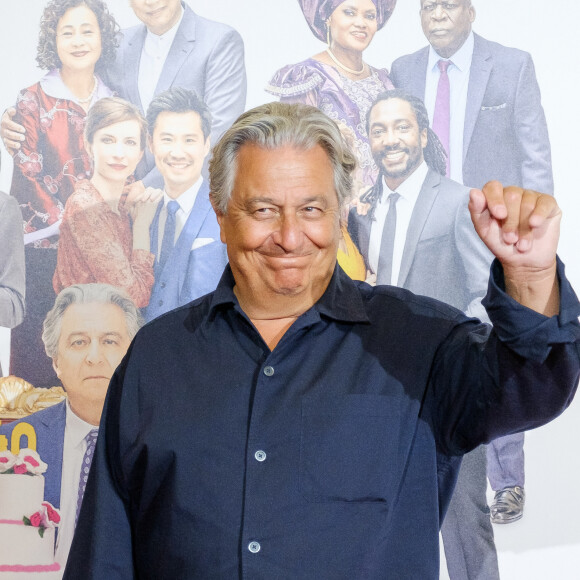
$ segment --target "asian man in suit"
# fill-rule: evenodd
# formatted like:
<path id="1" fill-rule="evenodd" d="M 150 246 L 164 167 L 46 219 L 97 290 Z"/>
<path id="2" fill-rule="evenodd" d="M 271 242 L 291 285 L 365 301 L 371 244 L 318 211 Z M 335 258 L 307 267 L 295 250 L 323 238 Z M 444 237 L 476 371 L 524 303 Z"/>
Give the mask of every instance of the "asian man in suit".
<path id="1" fill-rule="evenodd" d="M 529 53 L 486 40 L 471 30 L 477 13 L 470 0 L 454 0 L 447 2 L 421 0 L 421 26 L 430 46 L 396 60 L 392 66 L 392 79 L 395 85 L 406 90 L 424 100 L 436 131 L 442 126 L 435 119 L 440 82 L 448 82 L 449 96 L 449 116 L 444 123 L 448 132 L 449 173 L 451 178 L 471 187 L 481 187 L 492 178 L 504 183 L 554 194 L 549 136 L 533 62 Z M 493 440 L 488 447 L 488 477 L 497 496 L 491 506 L 491 515 L 493 523 L 509 523 L 522 518 L 525 499 L 524 432 Z M 446 74 L 440 71 L 439 62 L 446 63 Z"/>
<path id="2" fill-rule="evenodd" d="M 125 292 L 107 284 L 87 284 L 71 286 L 61 291 L 45 320 L 42 335 L 47 355 L 52 358 L 54 368 L 67 394 L 67 400 L 17 421 L 0 427 L 0 434 L 9 440 L 13 429 L 23 421 L 33 426 L 36 434 L 38 454 L 48 467 L 45 473 L 45 499 L 61 511 L 61 522 L 58 529 L 55 560 L 64 568 L 70 548 L 88 470 L 84 472 L 85 467 L 90 468 L 91 449 L 96 441 L 101 414 L 111 376 L 125 354 L 133 337 L 143 323 L 139 310 Z"/>
<path id="3" fill-rule="evenodd" d="M 145 317 L 148 321 L 167 311 L 182 305 L 215 289 L 227 262 L 226 246 L 221 242 L 218 221 L 210 203 L 208 182 L 202 177 L 202 168 L 210 150 L 211 115 L 208 108 L 194 92 L 181 88 L 174 88 L 162 93 L 153 99 L 148 110 L 149 144 L 157 167 L 164 180 L 164 198 L 160 203 L 150 228 L 151 251 L 156 257 L 154 265 L 155 279 L 149 304 L 145 311 Z"/>
<path id="4" fill-rule="evenodd" d="M 362 200 L 370 203 L 370 211 L 361 216 L 354 207 L 349 217 L 349 232 L 365 259 L 371 274 L 376 275 L 376 283 L 398 286 L 445 302 L 472 316 L 488 320 L 481 302 L 487 287 L 487 274 L 492 256 L 477 235 L 468 212 L 469 189 L 445 177 L 446 156 L 439 140 L 429 126 L 429 119 L 423 102 L 399 89 L 378 96 L 369 113 L 368 128 L 371 148 L 380 173 L 375 185 Z M 464 456 L 455 491 L 442 526 L 442 533 L 449 574 L 453 580 L 464 578 L 499 579 L 498 562 L 486 498 L 485 447 L 480 446 Z"/>

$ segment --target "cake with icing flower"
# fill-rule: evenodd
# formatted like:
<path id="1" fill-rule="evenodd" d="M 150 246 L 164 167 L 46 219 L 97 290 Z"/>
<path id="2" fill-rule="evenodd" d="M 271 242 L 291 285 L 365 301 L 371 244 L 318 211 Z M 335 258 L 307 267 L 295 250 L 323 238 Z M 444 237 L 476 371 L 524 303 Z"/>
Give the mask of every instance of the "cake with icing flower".
<path id="1" fill-rule="evenodd" d="M 43 474 L 48 467 L 34 450 L 26 448 L 15 454 L 8 450 L 0 451 L 0 578 L 10 572 L 11 577 L 27 577 L 32 574 L 60 571 L 60 565 L 54 561 L 55 545 L 55 529 L 61 519 L 58 511 L 48 502 L 44 502 L 44 479 Z"/>

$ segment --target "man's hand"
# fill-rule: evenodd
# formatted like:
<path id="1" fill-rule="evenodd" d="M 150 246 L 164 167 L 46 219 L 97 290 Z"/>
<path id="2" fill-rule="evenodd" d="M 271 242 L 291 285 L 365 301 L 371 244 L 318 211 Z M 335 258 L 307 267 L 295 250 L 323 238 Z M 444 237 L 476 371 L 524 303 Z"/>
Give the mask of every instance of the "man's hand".
<path id="1" fill-rule="evenodd" d="M 25 128 L 12 120 L 16 113 L 16 109 L 12 107 L 6 110 L 2 116 L 0 122 L 0 136 L 6 149 L 11 156 L 14 156 L 21 147 L 20 143 L 25 140 Z"/>
<path id="2" fill-rule="evenodd" d="M 520 303 L 548 316 L 557 314 L 559 307 L 558 292 L 556 276 L 556 252 L 559 236 L 561 212 L 554 197 L 512 186 L 504 188 L 499 182 L 493 181 L 486 184 L 482 190 L 471 189 L 469 207 L 474 226 L 481 239 L 502 264 L 503 268 L 507 292 Z"/>

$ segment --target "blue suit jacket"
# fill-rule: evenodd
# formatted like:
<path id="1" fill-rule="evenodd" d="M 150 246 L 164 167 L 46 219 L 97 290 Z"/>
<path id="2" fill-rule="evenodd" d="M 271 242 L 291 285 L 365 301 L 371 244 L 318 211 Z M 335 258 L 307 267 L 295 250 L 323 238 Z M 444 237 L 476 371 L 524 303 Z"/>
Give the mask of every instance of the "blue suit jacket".
<path id="1" fill-rule="evenodd" d="M 212 115 L 212 143 L 216 143 L 219 137 L 245 109 L 246 91 L 246 78 L 243 41 L 238 32 L 227 25 L 206 19 L 194 13 L 186 3 L 182 3 L 184 10 L 184 15 L 168 55 L 154 94 L 179 86 L 195 91 L 208 106 Z M 145 25 L 141 24 L 123 31 L 116 59 L 102 74 L 104 82 L 120 96 L 143 109 L 140 98 L 138 84 L 140 59 L 147 32 Z M 135 174 L 147 185 L 162 187 L 162 179 L 155 167 L 152 155 L 147 151 Z"/>
<path id="2" fill-rule="evenodd" d="M 145 319 L 149 321 L 166 312 L 191 301 L 215 289 L 228 261 L 226 247 L 220 240 L 220 231 L 216 216 L 209 199 L 209 186 L 204 179 L 196 198 L 194 205 L 186 223 L 163 269 L 159 268 L 156 260 L 155 281 L 149 303 L 144 313 Z M 150 228 L 151 252 L 157 256 L 159 244 L 158 230 L 160 213 L 164 202 L 160 202 L 155 216 Z M 197 238 L 213 239 L 214 241 L 192 250 L 192 245 Z"/>
<path id="3" fill-rule="evenodd" d="M 547 127 L 534 67 L 530 54 L 486 40 L 474 33 L 474 46 L 469 83 L 464 129 L 463 162 L 463 183 L 471 187 L 481 187 L 490 179 L 497 179 L 506 185 L 516 185 L 549 193 L 554 191 L 551 161 L 551 153 Z M 391 78 L 397 88 L 401 88 L 424 100 L 429 46 L 417 52 L 397 59 L 392 65 Z"/>
<path id="4" fill-rule="evenodd" d="M 8 437 L 8 448 L 11 448 L 10 439 L 14 427 L 20 423 L 28 423 L 34 427 L 37 438 L 37 451 L 41 459 L 49 466 L 44 474 L 45 484 L 44 499 L 57 508 L 60 508 L 60 499 L 64 436 L 66 421 L 66 400 L 44 410 L 36 412 L 21 420 L 0 426 L 0 434 Z M 24 440 L 20 447 L 25 447 Z"/>

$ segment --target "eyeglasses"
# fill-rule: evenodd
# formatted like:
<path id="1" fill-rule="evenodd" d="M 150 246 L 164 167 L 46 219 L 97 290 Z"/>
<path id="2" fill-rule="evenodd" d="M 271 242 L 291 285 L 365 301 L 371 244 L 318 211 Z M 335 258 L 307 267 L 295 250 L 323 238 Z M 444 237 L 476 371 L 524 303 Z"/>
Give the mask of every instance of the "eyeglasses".
<path id="1" fill-rule="evenodd" d="M 421 11 L 427 13 L 431 13 L 436 10 L 437 6 L 441 6 L 444 12 L 448 14 L 452 13 L 460 7 L 460 4 L 451 2 L 427 2 L 421 7 Z"/>

